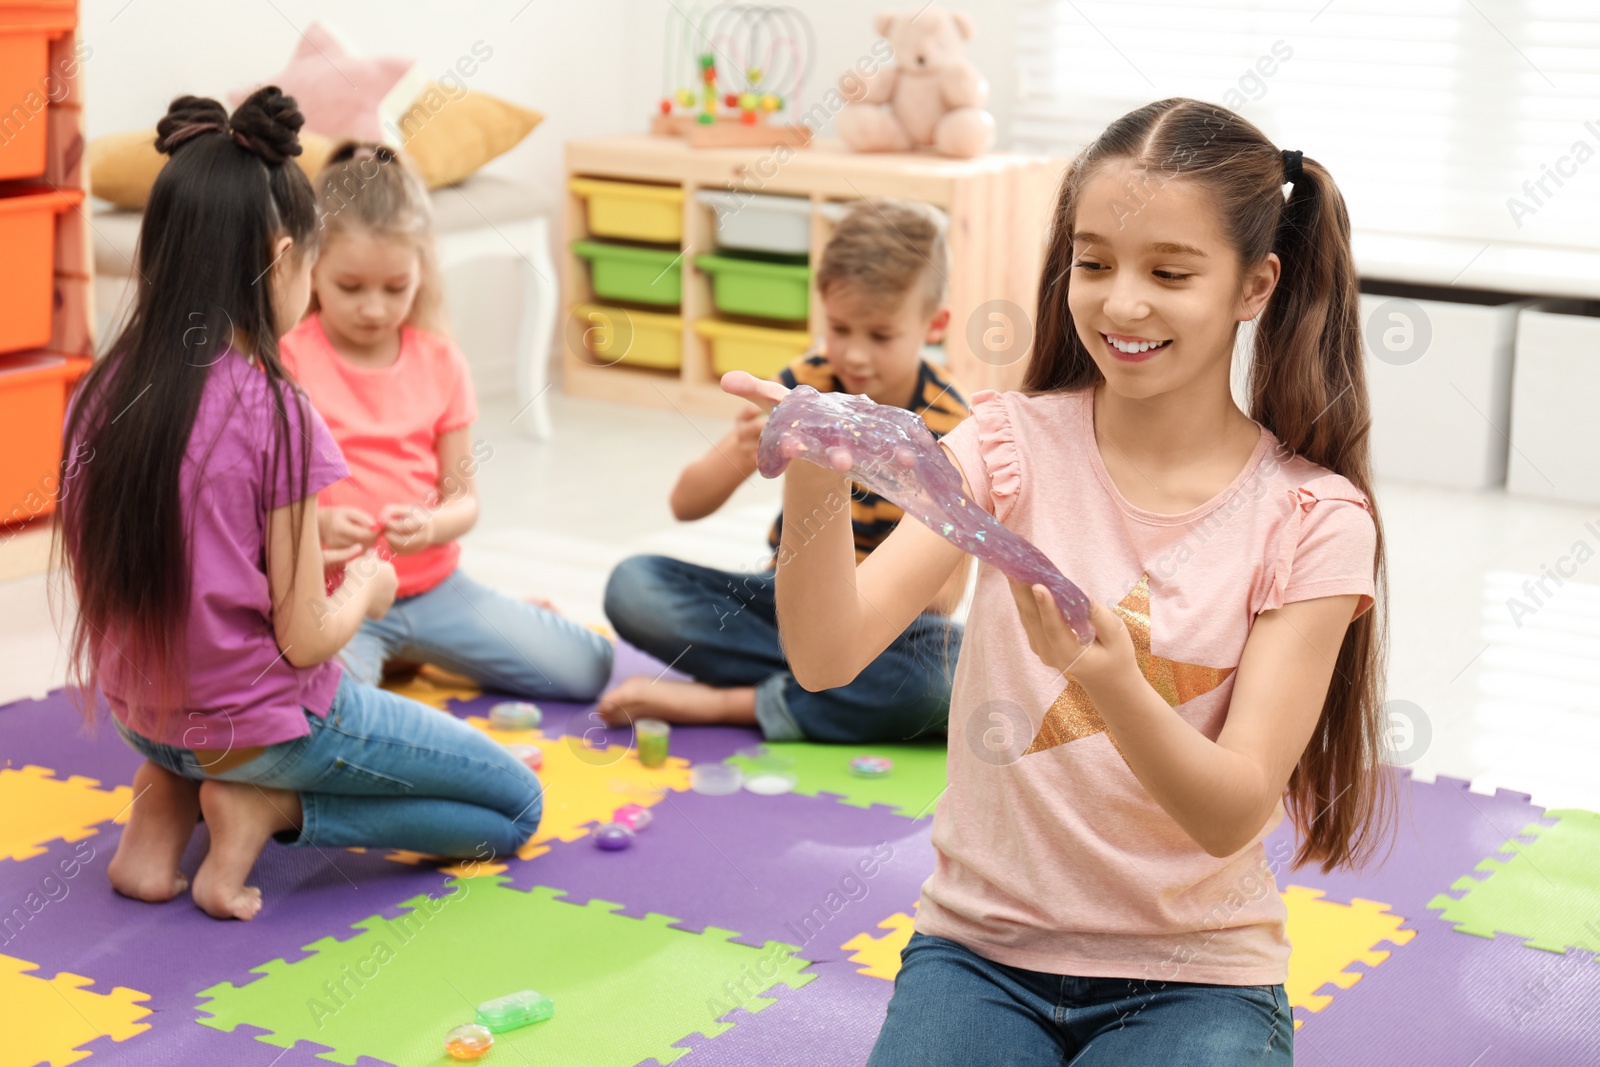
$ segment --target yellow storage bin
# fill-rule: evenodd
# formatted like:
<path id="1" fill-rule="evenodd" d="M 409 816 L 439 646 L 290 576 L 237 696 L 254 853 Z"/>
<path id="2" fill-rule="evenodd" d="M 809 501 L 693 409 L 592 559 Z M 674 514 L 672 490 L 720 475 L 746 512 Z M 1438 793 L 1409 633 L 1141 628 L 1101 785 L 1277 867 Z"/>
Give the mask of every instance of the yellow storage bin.
<path id="1" fill-rule="evenodd" d="M 684 191 L 681 187 L 652 185 L 630 182 L 574 177 L 569 180 L 569 189 L 586 200 L 589 232 L 594 235 L 660 243 L 676 243 L 682 240 Z"/>
<path id="2" fill-rule="evenodd" d="M 700 319 L 694 323 L 695 333 L 711 341 L 713 366 L 718 376 L 733 370 L 744 370 L 759 378 L 772 378 L 797 357 L 808 351 L 812 343 L 809 331 L 777 329 L 711 319 Z"/>
<path id="3" fill-rule="evenodd" d="M 616 363 L 673 370 L 682 366 L 682 317 L 590 303 L 577 305 L 573 315 L 584 329 L 582 340 L 597 362 L 608 365 Z"/>

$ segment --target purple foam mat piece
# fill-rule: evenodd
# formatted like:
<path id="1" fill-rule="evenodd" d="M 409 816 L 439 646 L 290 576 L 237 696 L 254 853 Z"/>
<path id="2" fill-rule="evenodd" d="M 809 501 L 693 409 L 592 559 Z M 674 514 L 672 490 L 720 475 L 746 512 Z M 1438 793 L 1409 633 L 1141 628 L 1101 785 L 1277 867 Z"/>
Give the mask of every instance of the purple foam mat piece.
<path id="1" fill-rule="evenodd" d="M 1343 904 L 1356 897 L 1383 902 L 1414 926 L 1431 915 L 1425 904 L 1461 877 L 1472 874 L 1477 864 L 1520 835 L 1528 825 L 1542 821 L 1543 808 L 1532 804 L 1528 795 L 1501 789 L 1491 796 L 1472 792 L 1464 780 L 1440 776 L 1435 783 L 1415 782 L 1406 771 L 1399 790 L 1401 805 L 1393 851 L 1381 865 L 1357 872 L 1344 867 L 1324 875 L 1313 863 L 1294 871 L 1287 868 L 1296 840 L 1287 818 L 1266 840 L 1267 857 L 1273 862 L 1279 888 L 1292 884 L 1325 891 L 1326 899 Z"/>
<path id="2" fill-rule="evenodd" d="M 257 978 L 250 969 L 277 958 L 293 961 L 307 956 L 301 947 L 326 937 L 343 939 L 354 935 L 351 925 L 376 913 L 395 917 L 405 911 L 397 904 L 423 893 L 445 894 L 447 878 L 430 864 L 410 865 L 385 859 L 383 854 L 285 847 L 269 842 L 250 880 L 263 890 L 264 910 L 252 922 L 216 921 L 198 910 L 186 896 L 159 905 L 133 901 L 113 893 L 104 873 L 122 829 L 115 828 L 103 835 L 106 846 L 66 884 L 66 894 L 46 904 L 19 929 L 9 930 L 0 951 L 39 964 L 39 975 L 66 971 L 90 977 L 98 987 L 126 986 L 151 995 L 145 1005 L 159 1014 L 181 1017 L 193 1028 L 197 992 L 225 980 L 241 986 Z M 180 866 L 192 875 L 210 842 L 205 826 L 199 826 Z M 9 866 L 28 868 L 34 884 L 56 868 L 47 855 Z M 189 1040 L 183 1027 L 177 1027 L 175 1040 Z M 144 1062 L 181 1062 L 174 1058 Z M 232 1062 L 206 1059 L 187 1062 Z"/>
<path id="3" fill-rule="evenodd" d="M 797 794 L 708 796 L 673 792 L 652 808 L 654 819 L 625 852 L 600 851 L 587 839 L 553 845 L 551 852 L 506 872 L 518 889 L 541 885 L 563 890 L 574 904 L 596 898 L 624 904 L 622 913 L 638 917 L 651 912 L 673 917 L 681 928 L 698 931 L 710 926 L 736 931 L 735 940 L 758 947 L 770 940 L 800 946 L 799 955 L 808 960 L 837 960 L 849 955 L 837 947 L 862 931 L 878 933 L 876 924 L 894 912 L 910 912 L 934 863 L 928 820 L 912 821 L 883 806 L 858 808 Z M 859 865 L 865 859 L 874 875 L 865 878 Z"/>
<path id="4" fill-rule="evenodd" d="M 712 1039 L 696 1034 L 677 1042 L 677 1047 L 690 1048 L 689 1054 L 674 1061 L 676 1067 L 743 1067 L 754 1063 L 770 1067 L 839 1067 L 864 1063 L 880 1030 L 893 989 L 893 983 L 859 974 L 852 963 L 837 961 L 815 964 L 805 972 L 818 977 L 798 990 L 780 985 L 764 996 L 777 1001 L 754 1013 L 740 1008 L 719 1018 L 735 1025 Z M 737 1000 L 737 991 L 727 998 L 728 1004 Z"/>
<path id="5" fill-rule="evenodd" d="M 117 733 L 103 705 L 92 726 L 86 724 L 64 690 L 57 690 L 40 700 L 22 700 L 0 707 L 0 767 L 17 768 L 31 764 L 46 767 L 63 779 L 75 775 L 96 779 L 106 788 L 130 784 L 142 758 L 129 749 Z"/>
<path id="6" fill-rule="evenodd" d="M 1422 922 L 1414 939 L 1376 967 L 1354 966 L 1364 974 L 1349 990 L 1336 990 L 1331 1003 L 1319 1013 L 1296 1012 L 1305 1023 L 1295 1036 L 1297 1062 L 1314 1067 L 1388 1067 L 1397 1063 L 1413 1067 L 1589 1067 L 1600 1062 L 1600 961 L 1585 953 L 1558 954 L 1525 947 L 1517 937 L 1503 935 L 1491 940 L 1457 932 L 1440 922 Z"/>
<path id="7" fill-rule="evenodd" d="M 141 1020 L 152 1028 L 121 1043 L 102 1036 L 82 1046 L 81 1050 L 101 1057 L 91 1063 L 113 1065 L 148 1065 L 162 1064 L 217 1065 L 227 1064 L 231 1067 L 327 1067 L 330 1062 L 317 1054 L 333 1049 L 300 1040 L 288 1050 L 255 1039 L 266 1031 L 242 1024 L 229 1033 L 193 1023 L 188 1013 L 158 1012 Z M 359 1055 L 354 1067 L 389 1067 L 385 1061 Z"/>
<path id="8" fill-rule="evenodd" d="M 724 760 L 742 748 L 760 743 L 762 736 L 757 728 L 738 726 L 674 726 L 670 740 L 671 754 L 695 762 L 714 762 Z M 631 741 L 631 727 L 607 728 L 594 711 L 595 703 L 581 704 L 551 701 L 539 701 L 543 717 L 540 729 L 545 735 L 585 737 L 592 743 L 627 746 Z M 618 638 L 616 642 L 613 672 L 607 688 L 635 676 L 682 681 L 688 678 Z M 452 700 L 451 711 L 459 717 L 486 716 L 493 705 L 508 698 L 500 694 L 487 693 L 469 700 Z"/>

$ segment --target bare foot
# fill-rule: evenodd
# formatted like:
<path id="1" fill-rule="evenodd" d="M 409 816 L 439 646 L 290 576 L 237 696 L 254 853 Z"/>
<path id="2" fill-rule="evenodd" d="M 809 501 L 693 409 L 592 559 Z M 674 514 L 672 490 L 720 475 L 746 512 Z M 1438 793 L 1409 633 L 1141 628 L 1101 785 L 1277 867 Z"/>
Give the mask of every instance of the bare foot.
<path id="1" fill-rule="evenodd" d="M 218 780 L 207 780 L 200 785 L 199 802 L 211 835 L 210 849 L 195 876 L 192 896 L 197 906 L 213 917 L 249 920 L 259 912 L 262 904 L 260 889 L 244 884 L 268 839 L 275 833 L 300 828 L 302 814 L 298 793 Z"/>
<path id="2" fill-rule="evenodd" d="M 114 891 L 131 898 L 151 902 L 164 902 L 183 892 L 189 883 L 177 866 L 194 831 L 200 811 L 198 784 L 145 760 L 136 772 L 133 784 L 134 795 L 129 820 L 107 871 Z"/>
<path id="3" fill-rule="evenodd" d="M 667 680 L 653 680 L 641 675 L 628 679 L 600 696 L 596 711 L 609 727 L 625 726 L 641 717 L 651 717 L 674 723 L 697 724 L 755 724 L 753 687 L 719 688 L 702 683 Z"/>

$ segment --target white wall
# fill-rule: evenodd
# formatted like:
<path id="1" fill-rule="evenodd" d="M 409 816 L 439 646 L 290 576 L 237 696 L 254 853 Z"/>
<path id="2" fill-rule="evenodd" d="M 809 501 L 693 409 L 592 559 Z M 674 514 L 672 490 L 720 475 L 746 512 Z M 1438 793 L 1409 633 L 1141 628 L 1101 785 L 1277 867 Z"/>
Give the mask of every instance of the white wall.
<path id="1" fill-rule="evenodd" d="M 643 131 L 662 93 L 664 48 L 668 17 L 693 8 L 684 0 L 393 0 L 382 5 L 345 0 L 278 0 L 244 3 L 220 0 L 85 0 L 81 31 L 92 52 L 84 65 L 89 136 L 154 126 L 174 96 L 189 93 L 226 99 L 227 91 L 259 82 L 283 67 L 311 21 L 331 23 L 364 54 L 413 56 L 430 76 L 443 73 L 480 41 L 494 52 L 469 81 L 470 87 L 543 112 L 546 120 L 522 143 L 487 169 L 527 184 L 552 211 L 560 204 L 563 142 L 580 137 Z M 510 382 L 509 348 L 515 317 L 492 312 L 517 298 L 508 270 L 473 264 L 451 276 L 449 289 L 456 332 L 474 367 L 480 390 L 505 388 Z M 795 6 L 812 22 L 817 52 L 805 103 L 812 103 L 873 45 L 872 8 L 840 0 L 803 0 Z M 1016 0 L 991 0 L 983 5 L 957 3 L 980 21 L 970 54 L 991 80 L 991 101 L 1004 145 L 1014 97 L 1013 46 Z"/>

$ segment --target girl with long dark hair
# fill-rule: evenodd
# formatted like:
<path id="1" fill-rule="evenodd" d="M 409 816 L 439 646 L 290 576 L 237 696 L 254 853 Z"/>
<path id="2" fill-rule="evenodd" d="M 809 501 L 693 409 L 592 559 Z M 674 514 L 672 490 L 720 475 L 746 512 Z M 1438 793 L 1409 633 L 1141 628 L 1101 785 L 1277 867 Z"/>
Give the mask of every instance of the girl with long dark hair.
<path id="1" fill-rule="evenodd" d="M 317 537 L 316 493 L 348 472 L 334 438 L 278 359 L 278 338 L 293 326 L 307 305 L 320 228 L 311 185 L 294 163 L 302 118 L 292 99 L 268 86 L 229 113 L 214 100 L 180 96 L 157 127 L 157 148 L 170 157 L 153 186 L 139 235 L 137 300 L 129 321 L 79 388 L 66 424 L 59 537 L 76 602 L 70 677 L 88 715 L 102 692 L 123 738 L 147 760 L 135 775 L 132 813 L 108 872 L 117 891 L 140 900 L 166 901 L 188 887 L 178 863 L 201 815 L 210 830 L 210 850 L 193 878 L 192 899 L 212 916 L 250 919 L 261 907 L 260 893 L 245 882 L 269 836 L 302 847 L 390 846 L 462 858 L 515 851 L 534 832 L 543 808 L 536 775 L 484 734 L 418 703 L 344 680 L 334 657 L 366 618 L 382 617 L 396 594 L 393 566 L 370 556 L 351 560 L 337 595 L 324 593 L 325 559 Z"/>

